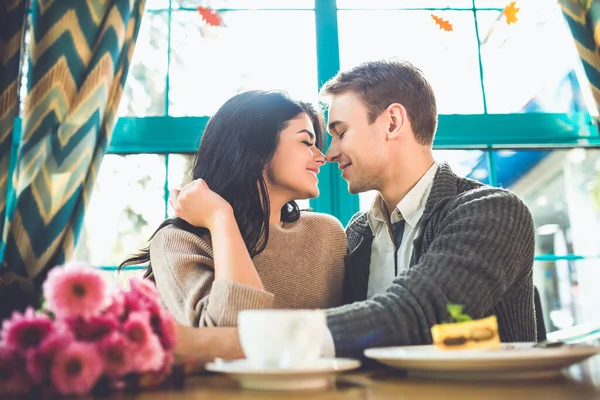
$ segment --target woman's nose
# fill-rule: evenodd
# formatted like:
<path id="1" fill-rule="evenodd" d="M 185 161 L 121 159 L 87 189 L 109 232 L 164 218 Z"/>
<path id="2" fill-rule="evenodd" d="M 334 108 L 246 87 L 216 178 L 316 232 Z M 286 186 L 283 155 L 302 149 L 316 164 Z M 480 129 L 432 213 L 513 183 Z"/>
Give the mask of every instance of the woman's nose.
<path id="1" fill-rule="evenodd" d="M 324 154 L 317 148 L 314 149 L 317 150 L 313 152 L 315 161 L 323 165 L 327 162 L 327 160 Z"/>

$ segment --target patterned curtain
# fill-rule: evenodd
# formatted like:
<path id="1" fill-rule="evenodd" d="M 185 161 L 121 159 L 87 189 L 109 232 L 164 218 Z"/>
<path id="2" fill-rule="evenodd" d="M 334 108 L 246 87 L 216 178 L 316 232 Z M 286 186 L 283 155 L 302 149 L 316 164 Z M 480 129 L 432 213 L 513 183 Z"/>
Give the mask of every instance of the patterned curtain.
<path id="1" fill-rule="evenodd" d="M 117 110 L 131 60 L 144 9 L 145 0 L 111 0 L 95 1 L 73 0 L 34 0 L 32 4 L 29 66 L 22 135 L 14 177 L 14 211 L 9 210 L 4 225 L 5 250 L 3 268 L 13 274 L 32 279 L 37 286 L 42 282 L 50 268 L 67 260 L 73 252 L 93 186 L 117 118 Z"/>
<path id="2" fill-rule="evenodd" d="M 6 196 L 8 185 L 8 175 L 11 149 L 13 141 L 13 132 L 14 122 L 19 113 L 18 91 L 19 87 L 21 51 L 23 43 L 26 11 L 26 0 L 13 0 L 0 3 L 0 169 L 1 173 L 0 178 L 0 232 L 4 223 L 6 203 Z"/>
<path id="3" fill-rule="evenodd" d="M 559 0 L 560 6 L 572 33 L 574 40 L 585 70 L 596 103 L 596 107 L 600 110 L 600 54 L 599 50 L 600 40 L 600 0 Z"/>
<path id="4" fill-rule="evenodd" d="M 10 196 L 12 186 L 9 180 L 10 172 L 16 163 L 16 153 L 19 141 L 18 137 L 19 129 L 15 129 L 15 120 L 19 115 L 19 94 L 22 51 L 24 38 L 27 0 L 5 0 L 0 2 L 0 234 L 4 225 L 7 203 L 7 196 Z M 21 308 L 18 300 L 23 300 L 23 295 L 18 299 L 11 295 L 16 291 L 23 292 L 19 283 L 10 278 L 8 273 L 3 272 L 0 265 L 0 293 L 7 293 L 10 297 L 14 307 Z M 0 317 L 5 316 L 8 310 L 4 310 L 6 302 L 0 300 Z M 0 240 L 0 260 L 2 262 L 3 244 Z"/>

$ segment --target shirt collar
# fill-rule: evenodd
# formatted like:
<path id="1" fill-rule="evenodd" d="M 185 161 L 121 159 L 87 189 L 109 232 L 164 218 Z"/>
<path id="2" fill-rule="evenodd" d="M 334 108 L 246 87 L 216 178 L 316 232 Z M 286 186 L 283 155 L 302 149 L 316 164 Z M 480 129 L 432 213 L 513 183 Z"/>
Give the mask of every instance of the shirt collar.
<path id="1" fill-rule="evenodd" d="M 438 169 L 438 165 L 435 161 L 428 170 L 417 183 L 397 205 L 391 214 L 390 221 L 394 223 L 404 219 L 409 226 L 414 229 L 423 215 L 427 199 L 430 193 L 434 179 Z M 374 233 L 380 227 L 382 223 L 386 224 L 387 216 L 387 212 L 385 204 L 380 194 L 378 194 L 375 199 L 371 208 L 368 214 L 368 221 L 371 229 Z"/>

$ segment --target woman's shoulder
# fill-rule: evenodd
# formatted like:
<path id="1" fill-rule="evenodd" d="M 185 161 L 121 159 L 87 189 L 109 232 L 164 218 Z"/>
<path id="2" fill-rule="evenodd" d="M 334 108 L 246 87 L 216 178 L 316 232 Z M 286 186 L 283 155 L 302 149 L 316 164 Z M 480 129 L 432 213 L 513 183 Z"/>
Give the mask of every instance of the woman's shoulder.
<path id="1" fill-rule="evenodd" d="M 325 265 L 338 264 L 347 253 L 347 244 L 345 231 L 340 221 L 335 217 L 329 214 L 306 211 L 302 211 L 299 219 L 297 222 L 302 233 L 298 239 L 300 244 L 305 247 L 307 256 L 312 260 L 318 259 L 322 261 L 325 260 Z"/>
<path id="2" fill-rule="evenodd" d="M 322 224 L 334 226 L 338 226 L 343 229 L 341 222 L 335 217 L 329 214 L 304 210 L 300 212 L 300 216 L 299 220 L 305 223 Z"/>
<path id="3" fill-rule="evenodd" d="M 160 248 L 163 249 L 175 247 L 181 248 L 182 247 L 191 247 L 201 249 L 212 254 L 212 248 L 209 235 L 200 236 L 181 228 L 173 224 L 170 224 L 160 229 L 155 233 L 150 242 L 150 247 L 156 249 Z"/>
<path id="4" fill-rule="evenodd" d="M 345 236 L 344 228 L 340 221 L 335 217 L 329 214 L 309 211 L 301 211 L 300 217 L 297 222 L 298 225 L 307 229 L 313 234 L 317 235 L 320 233 L 330 235 L 336 234 Z"/>

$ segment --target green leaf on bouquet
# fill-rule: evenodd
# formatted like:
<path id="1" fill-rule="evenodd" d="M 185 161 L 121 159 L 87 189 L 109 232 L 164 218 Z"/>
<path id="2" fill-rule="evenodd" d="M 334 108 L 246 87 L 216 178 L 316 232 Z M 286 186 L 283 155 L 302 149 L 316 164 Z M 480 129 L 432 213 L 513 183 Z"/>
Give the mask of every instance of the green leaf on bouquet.
<path id="1" fill-rule="evenodd" d="M 44 312 L 46 307 L 46 302 L 44 297 L 42 296 L 40 296 L 40 305 L 38 310 L 36 311 L 40 312 Z"/>
<path id="2" fill-rule="evenodd" d="M 42 313 L 47 315 L 50 319 L 54 320 L 55 319 L 55 315 L 51 310 L 47 309 L 47 305 L 46 300 L 43 296 L 41 296 L 40 301 L 40 306 L 37 311 L 38 313 Z"/>

